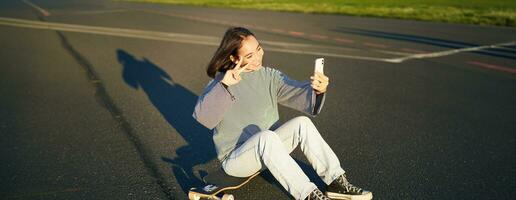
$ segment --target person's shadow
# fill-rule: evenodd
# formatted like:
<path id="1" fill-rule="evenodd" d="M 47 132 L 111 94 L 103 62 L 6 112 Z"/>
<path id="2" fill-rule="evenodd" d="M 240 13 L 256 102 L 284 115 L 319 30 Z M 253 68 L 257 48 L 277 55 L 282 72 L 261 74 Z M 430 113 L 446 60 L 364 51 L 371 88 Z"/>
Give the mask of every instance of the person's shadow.
<path id="1" fill-rule="evenodd" d="M 193 186 L 202 185 L 202 181 L 193 174 L 193 167 L 197 165 L 206 163 L 216 158 L 215 150 L 210 131 L 195 120 L 192 115 L 198 96 L 179 84 L 175 83 L 170 75 L 146 58 L 140 60 L 123 50 L 117 49 L 117 58 L 123 68 L 122 75 L 125 82 L 131 87 L 135 89 L 142 89 L 147 95 L 149 99 L 171 126 L 174 127 L 187 143 L 187 145 L 177 148 L 176 153 L 177 157 L 173 158 L 162 157 L 162 160 L 170 164 L 175 177 L 185 193 Z"/>

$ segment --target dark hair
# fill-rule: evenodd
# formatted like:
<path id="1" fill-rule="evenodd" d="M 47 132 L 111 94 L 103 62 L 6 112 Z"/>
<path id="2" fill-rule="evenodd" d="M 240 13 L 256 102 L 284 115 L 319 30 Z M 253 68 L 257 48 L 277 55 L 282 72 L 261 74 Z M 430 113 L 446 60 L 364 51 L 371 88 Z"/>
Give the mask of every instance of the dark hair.
<path id="1" fill-rule="evenodd" d="M 213 79 L 218 71 L 223 73 L 230 69 L 234 68 L 236 65 L 229 59 L 230 55 L 237 57 L 238 53 L 238 49 L 242 46 L 242 41 L 248 36 L 254 36 L 254 34 L 247 29 L 242 27 L 231 27 L 226 31 L 222 40 L 219 46 L 211 60 L 208 65 L 207 70 L 207 75 Z"/>

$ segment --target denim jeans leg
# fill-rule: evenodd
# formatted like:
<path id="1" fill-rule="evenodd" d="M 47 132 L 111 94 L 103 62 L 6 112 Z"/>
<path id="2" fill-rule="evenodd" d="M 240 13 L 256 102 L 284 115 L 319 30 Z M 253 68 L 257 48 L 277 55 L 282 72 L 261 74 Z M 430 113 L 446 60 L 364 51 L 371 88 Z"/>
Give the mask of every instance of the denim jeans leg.
<path id="1" fill-rule="evenodd" d="M 254 135 L 236 149 L 223 161 L 222 165 L 226 173 L 233 176 L 242 177 L 249 176 L 263 168 L 266 167 L 281 185 L 296 199 L 305 199 L 313 190 L 317 188 L 314 183 L 311 182 L 291 156 L 276 133 L 266 130 L 267 131 L 262 131 Z"/>
<path id="2" fill-rule="evenodd" d="M 324 182 L 328 185 L 339 176 L 345 173 L 341 166 L 337 156 L 330 147 L 324 140 L 311 120 L 305 116 L 299 116 L 288 121 L 275 130 L 274 130 L 281 139 L 288 152 L 291 152 L 299 145 L 302 151 L 305 155 L 312 166 Z"/>

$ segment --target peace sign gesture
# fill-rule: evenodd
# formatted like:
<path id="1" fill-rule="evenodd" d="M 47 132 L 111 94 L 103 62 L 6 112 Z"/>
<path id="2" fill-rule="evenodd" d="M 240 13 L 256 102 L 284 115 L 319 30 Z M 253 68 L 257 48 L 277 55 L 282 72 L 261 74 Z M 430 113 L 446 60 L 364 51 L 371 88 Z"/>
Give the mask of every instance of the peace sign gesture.
<path id="1" fill-rule="evenodd" d="M 227 70 L 221 82 L 227 86 L 233 85 L 238 83 L 238 82 L 242 80 L 240 73 L 244 71 L 248 65 L 246 64 L 243 66 L 241 66 L 243 59 L 239 59 L 236 65 L 233 69 L 229 70 Z"/>

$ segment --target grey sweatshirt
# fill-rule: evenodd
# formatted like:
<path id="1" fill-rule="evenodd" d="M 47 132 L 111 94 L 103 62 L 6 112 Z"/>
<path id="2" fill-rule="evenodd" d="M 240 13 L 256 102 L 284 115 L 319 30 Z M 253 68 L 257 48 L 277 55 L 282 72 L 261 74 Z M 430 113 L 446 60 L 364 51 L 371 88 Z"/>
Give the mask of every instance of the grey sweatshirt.
<path id="1" fill-rule="evenodd" d="M 237 84 L 226 87 L 220 82 L 225 74 L 218 73 L 214 79 L 210 81 L 204 91 L 199 97 L 194 111 L 193 116 L 197 121 L 206 127 L 213 130 L 213 138 L 217 153 L 218 159 L 222 161 L 230 152 L 255 134 L 263 130 L 273 130 L 279 127 L 278 103 L 285 106 L 298 110 L 313 116 L 317 115 L 321 111 L 325 98 L 326 94 L 316 95 L 310 84 L 310 80 L 302 82 L 290 79 L 284 74 L 278 70 L 266 67 L 263 67 L 258 70 L 251 72 L 241 72 L 242 80 Z"/>

